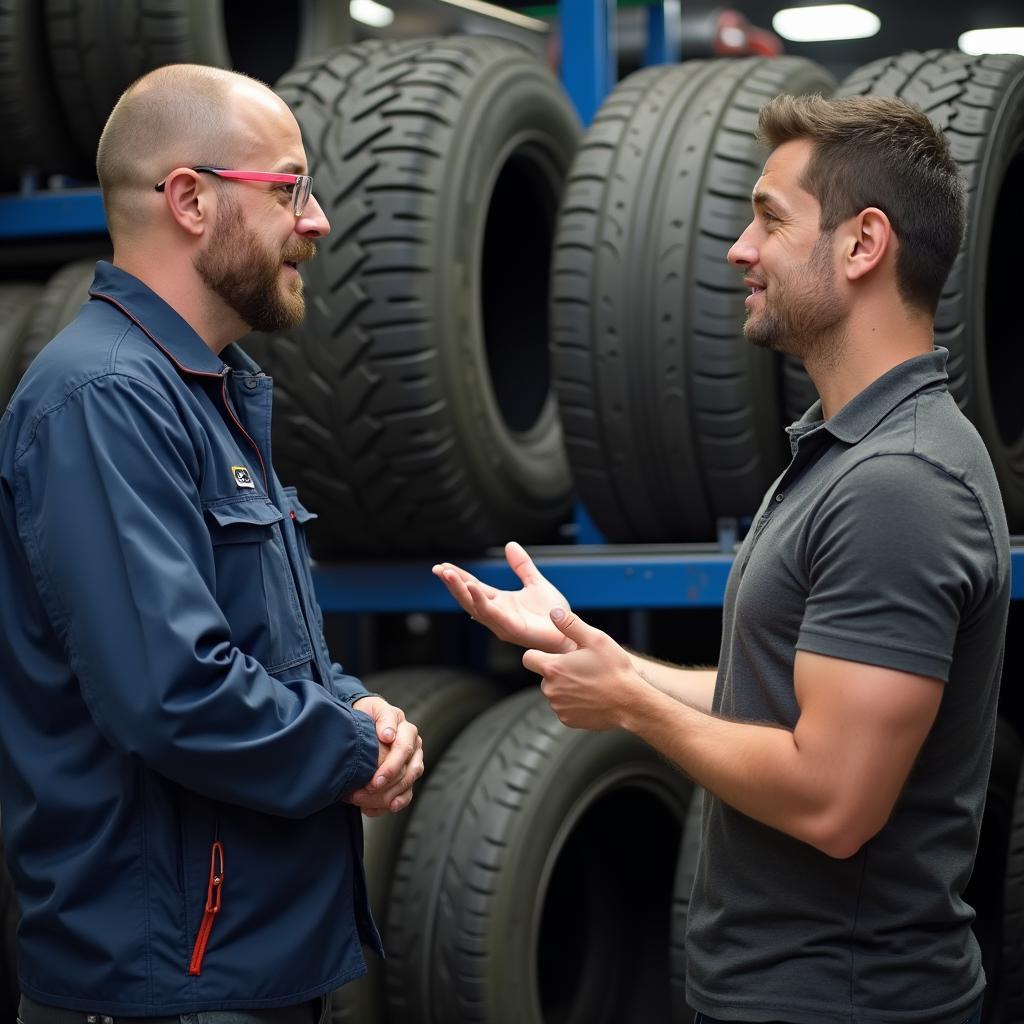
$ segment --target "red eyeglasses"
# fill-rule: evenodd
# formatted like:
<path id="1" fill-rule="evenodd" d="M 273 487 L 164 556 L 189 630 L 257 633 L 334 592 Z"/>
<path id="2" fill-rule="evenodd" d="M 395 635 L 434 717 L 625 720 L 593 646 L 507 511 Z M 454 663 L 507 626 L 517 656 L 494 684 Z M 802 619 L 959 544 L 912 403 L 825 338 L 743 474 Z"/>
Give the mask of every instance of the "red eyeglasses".
<path id="1" fill-rule="evenodd" d="M 309 175 L 285 173 L 237 170 L 208 166 L 194 166 L 189 169 L 197 172 L 210 173 L 225 179 L 277 183 L 291 186 L 290 193 L 293 213 L 297 217 L 301 215 L 311 195 L 313 179 Z M 154 186 L 155 191 L 163 192 L 166 179 Z"/>

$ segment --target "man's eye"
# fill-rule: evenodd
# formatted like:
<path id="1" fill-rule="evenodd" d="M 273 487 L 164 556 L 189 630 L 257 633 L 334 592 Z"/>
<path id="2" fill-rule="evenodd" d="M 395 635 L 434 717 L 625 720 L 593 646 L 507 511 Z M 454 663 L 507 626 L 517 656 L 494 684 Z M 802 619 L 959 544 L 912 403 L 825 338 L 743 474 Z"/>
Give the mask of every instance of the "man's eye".
<path id="1" fill-rule="evenodd" d="M 295 188 L 295 183 L 283 183 L 278 185 L 278 190 L 290 197 L 293 193 Z"/>

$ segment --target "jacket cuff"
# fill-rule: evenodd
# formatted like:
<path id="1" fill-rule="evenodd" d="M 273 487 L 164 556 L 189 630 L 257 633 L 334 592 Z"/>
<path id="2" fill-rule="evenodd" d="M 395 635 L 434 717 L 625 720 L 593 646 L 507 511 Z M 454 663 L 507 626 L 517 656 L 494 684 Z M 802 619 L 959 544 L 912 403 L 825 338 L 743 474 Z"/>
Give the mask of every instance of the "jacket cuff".
<path id="1" fill-rule="evenodd" d="M 376 732 L 376 724 L 372 718 L 364 713 L 353 710 L 352 714 L 357 728 L 358 738 L 352 766 L 342 786 L 339 796 L 344 796 L 367 785 L 372 780 L 377 767 L 380 747 Z"/>

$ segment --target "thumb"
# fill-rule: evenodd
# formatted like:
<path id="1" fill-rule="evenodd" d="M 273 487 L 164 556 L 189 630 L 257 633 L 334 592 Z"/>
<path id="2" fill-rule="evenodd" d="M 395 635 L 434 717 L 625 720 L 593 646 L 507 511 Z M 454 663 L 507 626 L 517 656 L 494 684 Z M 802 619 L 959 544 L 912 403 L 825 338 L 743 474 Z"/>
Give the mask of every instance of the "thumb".
<path id="1" fill-rule="evenodd" d="M 374 708 L 373 716 L 379 741 L 385 744 L 390 744 L 395 740 L 398 723 L 398 715 L 396 709 L 388 704 L 378 705 Z"/>
<path id="2" fill-rule="evenodd" d="M 549 613 L 552 621 L 559 630 L 579 647 L 589 646 L 594 638 L 600 632 L 582 620 L 574 613 L 560 607 L 555 607 Z"/>

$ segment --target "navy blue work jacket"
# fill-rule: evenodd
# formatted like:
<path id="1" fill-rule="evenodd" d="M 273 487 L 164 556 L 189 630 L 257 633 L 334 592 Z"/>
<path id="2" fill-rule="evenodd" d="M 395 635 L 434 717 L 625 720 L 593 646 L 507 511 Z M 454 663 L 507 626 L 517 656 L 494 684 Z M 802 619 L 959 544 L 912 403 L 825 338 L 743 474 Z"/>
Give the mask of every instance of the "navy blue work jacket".
<path id="1" fill-rule="evenodd" d="M 366 689 L 329 660 L 310 574 L 302 524 L 310 518 L 292 489 L 283 488 L 270 467 L 271 380 L 232 345 L 218 358 L 175 311 L 136 278 L 100 262 L 89 301 L 32 365 L 0 421 L 0 801 L 7 850 L 23 914 L 17 937 L 22 991 L 37 1002 L 113 1015 L 141 1016 L 286 1005 L 310 999 L 365 972 L 361 941 L 380 948 L 366 902 L 360 813 L 340 798 L 370 781 L 379 751 L 372 720 L 350 706 Z"/>

